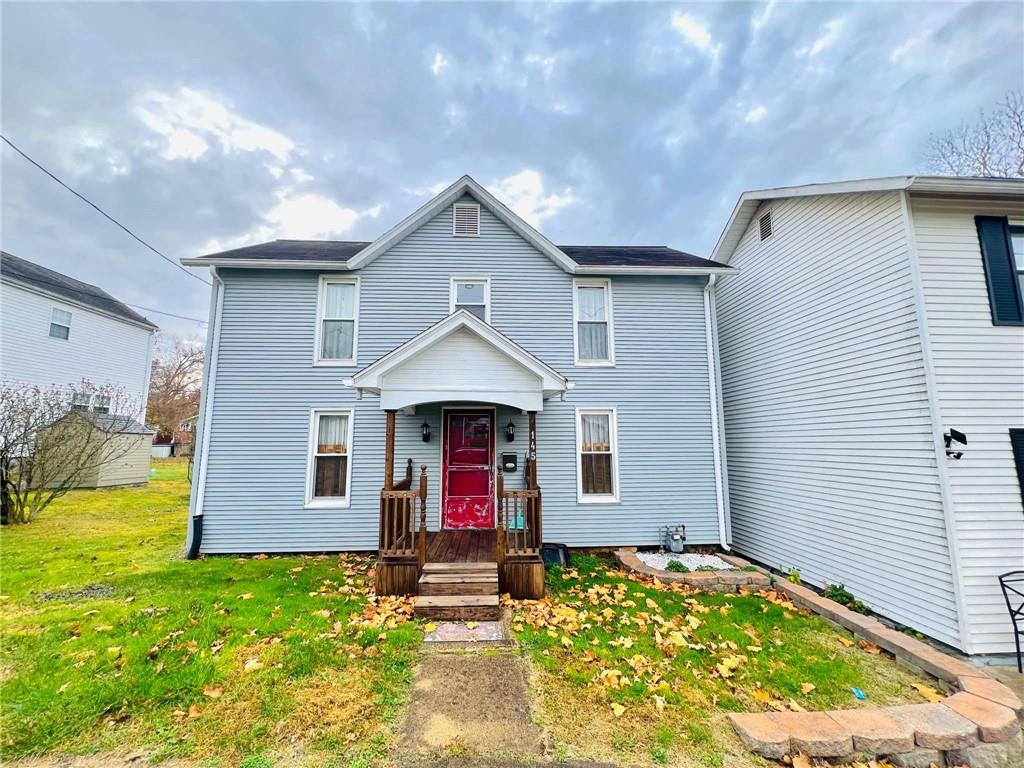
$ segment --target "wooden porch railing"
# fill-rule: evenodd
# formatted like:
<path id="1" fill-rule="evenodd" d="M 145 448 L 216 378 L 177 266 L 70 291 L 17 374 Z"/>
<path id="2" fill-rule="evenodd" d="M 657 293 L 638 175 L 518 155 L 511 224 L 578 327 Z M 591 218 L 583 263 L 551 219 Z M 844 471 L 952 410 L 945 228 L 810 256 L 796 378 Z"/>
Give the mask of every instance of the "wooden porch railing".
<path id="1" fill-rule="evenodd" d="M 425 561 L 426 545 L 426 508 L 427 486 L 426 465 L 422 465 L 418 490 L 407 488 L 382 489 L 380 501 L 379 540 L 379 555 L 383 558 L 411 559 L 417 561 L 421 568 Z M 411 459 L 407 471 L 409 485 L 411 485 Z"/>
<path id="2" fill-rule="evenodd" d="M 497 482 L 497 557 L 500 566 L 509 558 L 515 558 L 540 556 L 543 538 L 541 492 L 539 488 L 535 487 L 519 490 L 505 490 L 503 473 L 499 467 Z M 527 473 L 531 486 L 536 481 Z"/>
<path id="3" fill-rule="evenodd" d="M 413 472 L 413 461 L 410 457 L 407 461 L 404 479 L 393 483 L 392 490 L 409 490 L 412 488 Z"/>

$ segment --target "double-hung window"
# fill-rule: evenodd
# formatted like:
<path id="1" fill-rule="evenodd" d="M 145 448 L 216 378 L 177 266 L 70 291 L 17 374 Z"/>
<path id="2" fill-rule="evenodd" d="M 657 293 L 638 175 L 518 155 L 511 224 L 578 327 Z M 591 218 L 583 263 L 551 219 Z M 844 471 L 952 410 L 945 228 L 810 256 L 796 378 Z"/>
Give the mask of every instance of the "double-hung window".
<path id="1" fill-rule="evenodd" d="M 579 366 L 614 366 L 614 340 L 612 314 L 611 284 L 609 280 L 576 280 L 574 284 L 574 318 L 575 364 Z"/>
<path id="2" fill-rule="evenodd" d="M 74 392 L 72 395 L 71 408 L 74 410 L 89 410 L 92 402 L 92 396 L 86 392 Z"/>
<path id="3" fill-rule="evenodd" d="M 1014 225 L 1009 227 L 1010 240 L 1015 264 L 1019 294 L 1024 301 L 1024 226 L 1018 226 Z"/>
<path id="4" fill-rule="evenodd" d="M 53 306 L 51 312 L 51 316 L 49 328 L 49 336 L 55 338 L 65 340 L 69 339 L 72 313 Z"/>
<path id="5" fill-rule="evenodd" d="M 110 411 L 110 405 L 111 399 L 109 395 L 102 395 L 98 394 L 93 397 L 92 409 L 95 413 L 108 414 Z"/>
<path id="6" fill-rule="evenodd" d="M 319 287 L 315 364 L 321 365 L 355 365 L 357 352 L 358 316 L 358 294 L 359 284 L 357 278 L 321 277 Z"/>
<path id="7" fill-rule="evenodd" d="M 348 410 L 313 410 L 311 424 L 309 463 L 307 482 L 306 506 L 342 507 L 348 506 L 351 469 L 352 412 Z"/>
<path id="8" fill-rule="evenodd" d="M 450 300 L 450 312 L 454 312 L 462 309 L 466 310 L 485 322 L 490 322 L 490 287 L 489 280 L 485 278 L 453 278 L 451 287 Z"/>
<path id="9" fill-rule="evenodd" d="M 578 498 L 581 503 L 615 502 L 619 500 L 616 414 L 614 409 L 577 409 L 576 424 L 577 442 Z"/>

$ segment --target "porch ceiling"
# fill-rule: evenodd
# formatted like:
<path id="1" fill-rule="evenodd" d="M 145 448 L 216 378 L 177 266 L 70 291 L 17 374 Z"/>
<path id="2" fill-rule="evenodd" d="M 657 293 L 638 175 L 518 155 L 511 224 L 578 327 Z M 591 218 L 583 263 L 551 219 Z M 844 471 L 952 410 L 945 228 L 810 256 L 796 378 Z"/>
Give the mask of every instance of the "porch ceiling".
<path id="1" fill-rule="evenodd" d="M 565 394 L 573 385 L 537 357 L 470 313 L 460 310 L 419 334 L 345 381 L 345 385 L 380 396 L 380 408 L 394 410 L 426 403 L 448 401 L 472 401 L 506 405 L 529 411 L 541 411 L 545 398 Z"/>

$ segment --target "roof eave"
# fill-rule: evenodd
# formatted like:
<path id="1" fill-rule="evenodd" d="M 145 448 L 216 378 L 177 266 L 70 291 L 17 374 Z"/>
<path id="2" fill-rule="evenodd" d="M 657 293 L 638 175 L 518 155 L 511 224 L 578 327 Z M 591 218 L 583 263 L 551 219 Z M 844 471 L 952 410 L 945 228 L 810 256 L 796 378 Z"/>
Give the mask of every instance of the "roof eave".
<path id="1" fill-rule="evenodd" d="M 573 274 L 618 275 L 675 275 L 679 276 L 724 275 L 735 273 L 738 269 L 725 265 L 713 267 L 644 266 L 622 265 L 577 265 Z"/>
<path id="2" fill-rule="evenodd" d="M 1 281 L 43 296 L 49 299 L 54 300 L 128 324 L 153 332 L 159 331 L 159 326 L 144 318 L 140 320 L 115 313 L 43 288 L 34 283 L 20 280 L 4 273 L 0 278 Z"/>
<path id="3" fill-rule="evenodd" d="M 228 259 L 212 257 L 196 257 L 192 258 L 180 258 L 180 263 L 185 266 L 196 267 L 215 267 L 222 268 L 226 267 L 247 268 L 283 269 L 332 270 L 349 271 L 356 268 L 347 261 L 323 261 L 276 259 Z"/>

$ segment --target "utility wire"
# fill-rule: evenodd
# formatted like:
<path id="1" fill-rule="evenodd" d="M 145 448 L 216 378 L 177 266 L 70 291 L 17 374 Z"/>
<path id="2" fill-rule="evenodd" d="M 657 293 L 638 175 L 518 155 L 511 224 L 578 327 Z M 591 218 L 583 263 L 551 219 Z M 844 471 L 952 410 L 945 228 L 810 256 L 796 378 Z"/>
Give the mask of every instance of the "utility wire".
<path id="1" fill-rule="evenodd" d="M 128 304 L 125 302 L 129 306 L 146 311 L 194 322 L 199 324 L 206 325 L 208 321 L 180 315 L 135 304 Z"/>
<path id="2" fill-rule="evenodd" d="M 72 188 L 20 149 L 5 136 L 0 135 L 3 141 L 26 160 L 67 190 L 86 203 L 145 247 L 189 276 L 209 286 L 211 283 L 192 272 L 159 251 L 90 200 Z"/>

